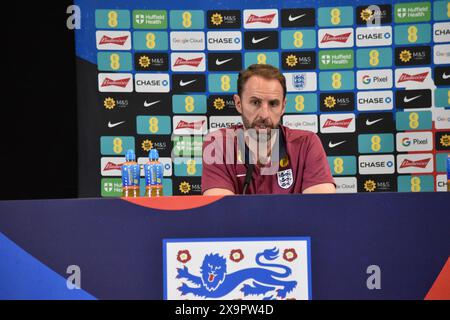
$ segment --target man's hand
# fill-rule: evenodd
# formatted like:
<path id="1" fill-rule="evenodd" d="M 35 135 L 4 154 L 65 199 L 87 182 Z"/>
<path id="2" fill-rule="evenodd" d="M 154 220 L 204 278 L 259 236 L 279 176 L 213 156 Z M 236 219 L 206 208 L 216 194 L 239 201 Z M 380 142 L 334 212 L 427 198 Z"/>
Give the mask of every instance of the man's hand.
<path id="1" fill-rule="evenodd" d="M 231 191 L 227 189 L 219 188 L 213 188 L 206 190 L 203 194 L 203 195 L 208 196 L 225 195 L 234 195 L 234 192 Z"/>
<path id="2" fill-rule="evenodd" d="M 336 189 L 334 185 L 331 183 L 322 183 L 324 184 L 320 184 L 309 187 L 303 191 L 303 194 L 311 194 L 330 193 L 336 193 Z"/>

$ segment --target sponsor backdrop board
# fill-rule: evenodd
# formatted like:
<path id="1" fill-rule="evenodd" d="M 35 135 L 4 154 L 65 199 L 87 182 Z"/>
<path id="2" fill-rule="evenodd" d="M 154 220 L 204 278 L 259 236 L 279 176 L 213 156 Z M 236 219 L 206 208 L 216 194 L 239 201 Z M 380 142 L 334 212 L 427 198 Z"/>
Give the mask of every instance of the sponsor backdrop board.
<path id="1" fill-rule="evenodd" d="M 213 1 L 132 1 L 75 1 L 80 7 L 82 16 L 81 27 L 76 33 L 78 83 L 80 196 L 120 197 L 120 168 L 127 148 L 135 149 L 138 158 L 145 158 L 152 147 L 158 149 L 165 165 L 164 191 L 166 195 L 193 195 L 201 193 L 201 147 L 204 135 L 209 131 L 227 127 L 240 122 L 231 97 L 236 93 L 236 79 L 240 70 L 254 63 L 266 63 L 279 67 L 286 77 L 288 90 L 286 113 L 281 122 L 289 127 L 317 132 L 322 141 L 340 193 L 401 191 L 406 192 L 443 191 L 447 189 L 444 179 L 446 155 L 450 153 L 450 1 L 269 1 L 247 2 L 230 0 L 225 3 Z"/>

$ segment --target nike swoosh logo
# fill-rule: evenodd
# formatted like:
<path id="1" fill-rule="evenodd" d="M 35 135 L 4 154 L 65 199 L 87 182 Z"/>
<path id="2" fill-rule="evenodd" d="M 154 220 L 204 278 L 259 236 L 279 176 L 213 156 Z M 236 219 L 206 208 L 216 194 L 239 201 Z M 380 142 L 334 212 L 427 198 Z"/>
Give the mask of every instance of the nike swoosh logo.
<path id="1" fill-rule="evenodd" d="M 187 82 L 185 82 L 182 80 L 179 82 L 180 86 L 184 87 L 185 86 L 190 84 L 198 80 L 196 79 L 192 80 Z"/>
<path id="2" fill-rule="evenodd" d="M 220 61 L 219 59 L 216 59 L 216 65 L 219 66 L 224 64 L 234 59 L 232 58 L 224 60 Z"/>
<path id="3" fill-rule="evenodd" d="M 422 96 L 420 95 L 410 98 L 407 98 L 405 95 L 404 99 L 404 103 L 408 103 L 419 98 L 420 97 Z"/>
<path id="4" fill-rule="evenodd" d="M 109 128 L 113 128 L 122 124 L 126 122 L 124 121 L 116 123 L 114 123 L 114 124 L 110 122 L 108 122 L 108 126 Z"/>
<path id="5" fill-rule="evenodd" d="M 290 15 L 289 14 L 288 20 L 291 22 L 295 21 L 305 16 L 307 14 L 301 14 L 301 15 L 293 17 Z"/>
<path id="6" fill-rule="evenodd" d="M 378 119 L 373 121 L 370 121 L 368 118 L 366 121 L 366 125 L 369 126 L 373 125 L 374 124 L 383 120 L 383 118 Z"/>
<path id="7" fill-rule="evenodd" d="M 347 141 L 343 141 L 336 143 L 332 143 L 330 140 L 329 144 L 329 148 L 335 148 L 335 147 L 340 145 L 346 142 Z"/>
<path id="8" fill-rule="evenodd" d="M 144 102 L 144 107 L 149 107 L 158 103 L 162 101 L 160 100 L 156 101 L 150 103 L 147 103 L 147 101 Z"/>
<path id="9" fill-rule="evenodd" d="M 448 75 L 445 73 L 443 73 L 442 78 L 445 80 L 450 78 L 450 75 Z"/>
<path id="10" fill-rule="evenodd" d="M 271 36 L 268 36 L 263 38 L 257 39 L 256 40 L 253 36 L 252 40 L 252 43 L 255 44 L 256 44 L 269 38 Z"/>

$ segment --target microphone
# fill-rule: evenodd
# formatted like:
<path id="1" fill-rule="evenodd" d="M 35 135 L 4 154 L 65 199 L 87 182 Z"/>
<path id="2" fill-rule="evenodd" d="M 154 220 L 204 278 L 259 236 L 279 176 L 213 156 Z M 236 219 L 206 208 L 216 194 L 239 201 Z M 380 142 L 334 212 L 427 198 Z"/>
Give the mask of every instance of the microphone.
<path id="1" fill-rule="evenodd" d="M 250 163 L 248 166 L 245 178 L 243 190 L 243 195 L 245 195 L 248 187 L 252 179 L 252 175 L 254 167 L 254 164 Z"/>

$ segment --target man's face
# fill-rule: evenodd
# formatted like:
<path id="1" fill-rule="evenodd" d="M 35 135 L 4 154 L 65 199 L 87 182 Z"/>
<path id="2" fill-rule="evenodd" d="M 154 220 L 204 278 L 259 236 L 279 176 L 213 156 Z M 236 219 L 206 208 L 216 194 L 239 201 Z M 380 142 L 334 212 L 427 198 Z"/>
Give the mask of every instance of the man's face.
<path id="1" fill-rule="evenodd" d="M 283 97 L 283 89 L 278 80 L 274 79 L 268 80 L 258 76 L 252 76 L 247 80 L 240 97 L 238 95 L 234 95 L 234 99 L 236 108 L 242 117 L 245 129 L 255 128 L 259 132 L 260 130 L 273 129 L 277 128 L 280 122 L 281 117 L 285 110 L 286 101 Z"/>

